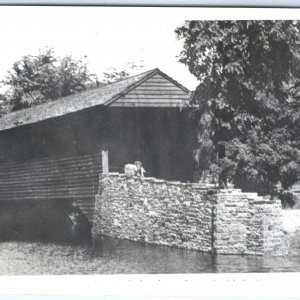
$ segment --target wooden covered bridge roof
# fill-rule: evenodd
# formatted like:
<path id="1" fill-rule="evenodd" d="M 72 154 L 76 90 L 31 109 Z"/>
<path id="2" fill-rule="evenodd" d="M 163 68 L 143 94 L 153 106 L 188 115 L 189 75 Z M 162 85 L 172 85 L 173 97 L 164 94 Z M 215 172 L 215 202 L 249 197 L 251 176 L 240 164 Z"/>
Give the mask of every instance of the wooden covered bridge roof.
<path id="1" fill-rule="evenodd" d="M 188 104 L 190 96 L 190 91 L 173 79 L 158 69 L 154 69 L 138 75 L 130 77 L 118 82 L 110 84 L 106 86 L 92 89 L 72 95 L 58 99 L 52 102 L 13 112 L 6 115 L 0 118 L 0 131 L 11 129 L 16 127 L 33 123 L 75 112 L 96 106 L 102 105 L 106 106 L 125 107 L 179 107 Z"/>

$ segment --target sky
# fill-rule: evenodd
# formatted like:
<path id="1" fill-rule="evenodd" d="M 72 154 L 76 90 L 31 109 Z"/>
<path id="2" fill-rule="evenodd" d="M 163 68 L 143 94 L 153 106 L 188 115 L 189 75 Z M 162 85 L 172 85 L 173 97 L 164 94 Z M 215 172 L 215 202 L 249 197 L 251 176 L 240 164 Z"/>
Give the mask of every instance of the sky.
<path id="1" fill-rule="evenodd" d="M 157 12 L 150 9 L 142 12 L 138 9 L 132 8 L 84 7 L 0 7 L 0 36 L 1 40 L 0 55 L 0 79 L 3 79 L 7 71 L 11 68 L 13 63 L 28 54 L 36 54 L 48 47 L 54 49 L 56 54 L 62 57 L 70 54 L 75 58 L 80 58 L 86 55 L 89 70 L 100 78 L 102 73 L 114 68 L 120 70 L 130 62 L 141 64 L 143 68 L 133 71 L 133 75 L 151 69 L 158 68 L 188 88 L 192 90 L 197 86 L 197 79 L 189 72 L 187 67 L 177 61 L 182 47 L 182 41 L 177 40 L 174 30 L 184 24 L 184 18 L 168 9 Z"/>
<path id="2" fill-rule="evenodd" d="M 219 8 L 147 7 L 143 8 L 133 7 L 67 7 L 49 6 L 45 7 L 25 6 L 0 6 L 0 80 L 3 78 L 14 62 L 29 54 L 33 55 L 47 48 L 53 48 L 58 56 L 71 55 L 78 59 L 87 55 L 88 68 L 93 73 L 97 74 L 100 80 L 103 72 L 107 72 L 112 68 L 120 70 L 130 62 L 142 64 L 143 68 L 135 71 L 132 75 L 156 68 L 160 69 L 191 90 L 195 89 L 198 83 L 195 77 L 191 74 L 186 66 L 178 62 L 178 57 L 182 48 L 182 41 L 178 41 L 174 32 L 176 28 L 184 24 L 184 20 L 243 19 L 300 19 L 300 9 Z"/>

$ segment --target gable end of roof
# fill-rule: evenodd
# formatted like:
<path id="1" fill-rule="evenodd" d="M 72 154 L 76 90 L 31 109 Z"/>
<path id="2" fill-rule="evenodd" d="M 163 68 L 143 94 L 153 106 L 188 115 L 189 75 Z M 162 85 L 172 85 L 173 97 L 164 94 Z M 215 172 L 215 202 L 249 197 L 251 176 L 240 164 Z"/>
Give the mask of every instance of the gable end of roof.
<path id="1" fill-rule="evenodd" d="M 151 71 L 148 71 L 146 75 L 138 81 L 134 83 L 133 83 L 123 90 L 123 91 L 116 95 L 108 101 L 105 102 L 104 105 L 108 106 L 119 99 L 120 98 L 124 96 L 128 93 L 147 80 L 158 73 L 159 71 L 160 70 L 156 68 Z"/>
<path id="2" fill-rule="evenodd" d="M 157 73 L 174 84 L 176 86 L 183 90 L 184 92 L 189 93 L 190 93 L 190 90 L 189 90 L 185 87 L 169 76 L 158 69 L 157 68 Z"/>
<path id="3" fill-rule="evenodd" d="M 148 71 L 146 75 L 137 82 L 134 83 L 128 86 L 125 90 L 118 94 L 108 101 L 105 102 L 104 105 L 108 106 L 116 101 L 122 97 L 123 97 L 128 93 L 133 90 L 140 85 L 148 80 L 152 77 L 156 75 L 160 75 L 161 76 L 172 83 L 179 88 L 185 92 L 185 93 L 190 94 L 191 92 L 185 87 L 180 84 L 175 80 L 167 75 L 157 68 L 150 71 Z"/>

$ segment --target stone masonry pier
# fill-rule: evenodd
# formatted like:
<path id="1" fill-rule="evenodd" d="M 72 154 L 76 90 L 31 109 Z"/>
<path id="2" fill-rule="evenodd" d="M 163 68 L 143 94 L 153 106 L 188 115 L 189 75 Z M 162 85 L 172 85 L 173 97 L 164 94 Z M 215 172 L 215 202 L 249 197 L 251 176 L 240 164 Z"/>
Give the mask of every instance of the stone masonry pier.
<path id="1" fill-rule="evenodd" d="M 167 181 L 151 178 L 128 177 L 124 174 L 111 173 L 100 175 L 99 191 L 96 196 L 93 229 L 93 236 L 102 235 L 117 238 L 175 247 L 219 254 L 280 255 L 285 255 L 287 251 L 286 239 L 282 229 L 282 211 L 280 201 L 261 197 L 254 193 L 244 193 L 236 189 L 219 190 L 211 186 Z"/>

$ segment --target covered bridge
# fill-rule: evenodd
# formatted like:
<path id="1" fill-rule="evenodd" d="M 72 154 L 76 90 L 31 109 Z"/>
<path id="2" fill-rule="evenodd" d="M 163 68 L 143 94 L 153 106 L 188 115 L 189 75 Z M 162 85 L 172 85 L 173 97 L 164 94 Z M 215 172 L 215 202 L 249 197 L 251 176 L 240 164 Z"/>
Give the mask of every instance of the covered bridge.
<path id="1" fill-rule="evenodd" d="M 92 89 L 48 103 L 10 113 L 0 119 L 0 201 L 35 199 L 68 199 L 76 202 L 86 214 L 91 219 L 94 197 L 97 192 L 98 177 L 102 169 L 101 150 L 106 149 L 109 155 L 109 170 L 113 172 L 122 172 L 125 164 L 140 160 L 149 176 L 173 180 L 187 181 L 192 180 L 194 163 L 192 154 L 195 137 L 189 121 L 189 109 L 186 107 L 189 101 L 190 91 L 158 69 L 149 71 L 106 86 Z"/>

